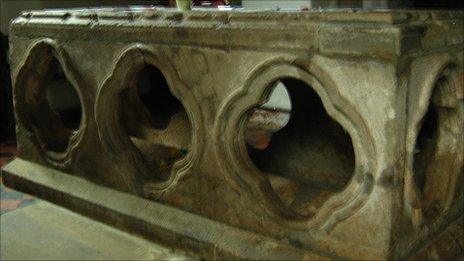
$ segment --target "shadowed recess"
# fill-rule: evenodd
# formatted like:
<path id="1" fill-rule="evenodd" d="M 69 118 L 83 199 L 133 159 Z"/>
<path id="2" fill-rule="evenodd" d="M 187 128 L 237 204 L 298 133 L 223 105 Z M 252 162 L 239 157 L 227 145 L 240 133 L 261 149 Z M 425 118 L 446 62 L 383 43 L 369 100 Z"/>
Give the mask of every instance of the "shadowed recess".
<path id="1" fill-rule="evenodd" d="M 154 173 L 153 177 L 147 177 L 156 181 L 163 181 L 168 179 L 175 163 L 183 158 L 187 153 L 189 149 L 192 135 L 190 123 L 185 109 L 182 104 L 171 92 L 168 84 L 162 72 L 154 66 L 150 65 L 141 69 L 129 82 L 129 88 L 122 93 L 122 114 L 121 121 L 131 141 L 138 150 L 146 162 L 149 169 Z"/>
<path id="2" fill-rule="evenodd" d="M 438 114 L 436 106 L 432 102 L 428 108 L 426 113 L 422 121 L 421 127 L 418 135 L 415 147 L 414 163 L 414 167 L 415 173 L 414 177 L 417 188 L 421 191 L 423 191 L 425 187 L 426 177 L 426 171 L 428 163 L 433 159 L 433 155 L 435 150 L 437 139 Z"/>
<path id="3" fill-rule="evenodd" d="M 420 123 L 420 127 L 415 145 L 413 162 L 414 180 L 421 201 L 423 213 L 427 222 L 432 222 L 440 215 L 444 213 L 452 204 L 457 201 L 456 197 L 463 188 L 462 183 L 464 168 L 462 165 L 462 126 L 463 118 L 462 108 L 464 107 L 462 99 L 457 100 L 456 91 L 458 88 L 462 88 L 462 74 L 455 67 L 449 66 L 441 75 L 434 86 L 427 111 Z"/>
<path id="4" fill-rule="evenodd" d="M 249 157 L 258 169 L 267 175 L 273 189 L 284 204 L 298 213 L 305 216 L 313 215 L 330 196 L 342 190 L 349 182 L 354 174 L 355 158 L 351 138 L 343 128 L 327 114 L 319 97 L 313 89 L 302 81 L 290 78 L 279 81 L 285 86 L 289 101 L 286 107 L 269 109 L 268 102 L 263 105 L 252 110 L 248 119 L 245 135 L 247 141 Z M 274 120 L 261 120 L 262 125 L 256 123 L 257 114 L 265 114 L 267 118 L 274 118 Z M 270 122 L 274 123 L 273 127 L 262 123 Z M 253 135 L 258 137 L 252 143 Z M 283 114 L 288 117 L 279 116 Z"/>
<path id="5" fill-rule="evenodd" d="M 35 90 L 27 90 L 30 106 L 28 107 L 30 118 L 36 129 L 41 145 L 47 151 L 60 153 L 66 151 L 72 136 L 79 128 L 82 118 L 82 109 L 79 97 L 73 86 L 68 80 L 59 61 L 55 57 L 51 57 L 48 64 L 47 71 L 43 78 L 39 80 L 39 87 Z"/>

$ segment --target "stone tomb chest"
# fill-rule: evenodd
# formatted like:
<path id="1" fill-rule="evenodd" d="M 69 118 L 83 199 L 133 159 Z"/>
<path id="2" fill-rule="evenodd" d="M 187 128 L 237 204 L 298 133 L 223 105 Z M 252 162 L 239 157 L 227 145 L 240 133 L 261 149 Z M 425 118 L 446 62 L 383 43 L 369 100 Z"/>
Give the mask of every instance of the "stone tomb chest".
<path id="1" fill-rule="evenodd" d="M 206 258 L 280 259 L 325 258 L 379 259 L 410 257 L 439 231 L 462 215 L 463 183 L 463 11 L 357 11 L 353 10 L 296 12 L 262 11 L 186 11 L 150 8 L 146 9 L 78 9 L 25 12 L 11 23 L 11 64 L 19 156 L 2 170 L 6 185 L 35 195 L 121 229 Z M 269 104 L 276 85 L 280 86 L 288 107 Z"/>

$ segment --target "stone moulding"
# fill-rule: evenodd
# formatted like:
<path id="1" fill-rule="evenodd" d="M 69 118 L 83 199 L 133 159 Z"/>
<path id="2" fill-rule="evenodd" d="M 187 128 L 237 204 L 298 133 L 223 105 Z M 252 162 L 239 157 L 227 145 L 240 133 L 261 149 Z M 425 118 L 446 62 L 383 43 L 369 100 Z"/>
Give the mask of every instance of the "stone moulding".
<path id="1" fill-rule="evenodd" d="M 74 76 L 72 65 L 66 52 L 55 40 L 49 39 L 41 39 L 32 44 L 26 54 L 23 62 L 21 63 L 19 71 L 13 78 L 16 117 L 18 122 L 21 122 L 29 133 L 27 134 L 31 139 L 36 147 L 40 150 L 43 157 L 49 164 L 62 169 L 70 165 L 73 158 L 73 154 L 79 149 L 82 138 L 86 129 L 86 118 L 85 109 L 80 88 L 79 77 Z M 48 151 L 45 147 L 44 141 L 40 139 L 38 132 L 48 126 L 38 126 L 30 121 L 30 116 L 39 112 L 41 106 L 36 100 L 38 95 L 34 93 L 28 93 L 32 91 L 39 92 L 39 85 L 46 73 L 50 62 L 51 58 L 56 58 L 63 68 L 66 77 L 78 94 L 83 112 L 81 122 L 78 129 L 70 135 L 68 144 L 63 152 L 56 152 Z M 52 133 L 44 133 L 44 135 L 55 135 Z M 49 115 L 39 115 L 43 117 Z"/>
<path id="2" fill-rule="evenodd" d="M 427 11 L 399 10 L 394 12 L 357 12 L 348 10 L 325 12 L 277 12 L 269 11 L 247 12 L 230 12 L 218 13 L 207 11 L 180 12 L 168 9 L 164 10 L 133 11 L 121 13 L 116 8 L 102 11 L 93 10 L 25 12 L 17 19 L 11 33 L 27 34 L 34 37 L 53 36 L 56 32 L 55 24 L 77 33 L 61 35 L 62 40 L 72 40 L 78 34 L 80 40 L 92 40 L 97 33 L 101 39 L 111 41 L 115 28 L 129 36 L 138 38 L 140 42 L 149 42 L 163 44 L 189 45 L 188 37 L 179 37 L 179 30 L 188 35 L 194 35 L 201 32 L 202 36 L 195 39 L 198 46 L 218 48 L 254 48 L 280 50 L 290 49 L 315 51 L 328 55 L 339 55 L 361 57 L 372 56 L 385 59 L 396 59 L 398 54 L 409 51 L 402 40 L 394 41 L 405 29 L 404 25 L 415 23 L 422 24 L 433 24 L 462 19 L 462 13 L 446 11 Z M 459 45 L 462 41 L 462 35 L 442 33 L 441 37 L 450 45 Z M 31 30 L 30 25 L 41 28 L 40 33 L 36 30 Z M 134 34 L 131 26 L 136 26 L 140 29 Z M 349 37 L 336 37 L 347 32 Z M 161 37 L 153 35 L 154 30 L 159 32 Z M 455 30 L 457 25 L 455 24 L 448 29 Z M 415 34 L 417 30 L 409 32 Z M 257 42 L 261 43 L 258 47 Z"/>
<path id="3" fill-rule="evenodd" d="M 137 168 L 141 175 L 150 176 L 154 175 L 150 171 L 140 153 L 130 140 L 121 124 L 120 113 L 120 109 L 116 109 L 120 104 L 121 92 L 129 87 L 129 78 L 134 75 L 143 67 L 147 65 L 153 65 L 160 69 L 163 74 L 166 78 L 171 92 L 180 99 L 187 109 L 188 116 L 193 130 L 192 137 L 193 141 L 189 153 L 182 159 L 175 163 L 168 180 L 160 182 L 151 182 L 145 185 L 145 194 L 153 196 L 168 192 L 175 187 L 179 180 L 190 171 L 199 155 L 200 155 L 202 144 L 199 140 L 201 129 L 201 119 L 199 119 L 199 108 L 190 91 L 177 76 L 176 70 L 169 60 L 155 49 L 144 45 L 136 44 L 125 49 L 117 59 L 111 73 L 106 79 L 97 94 L 95 106 L 95 119 L 99 130 L 98 135 L 110 157 L 117 159 L 121 157 L 125 157 Z"/>
<path id="4" fill-rule="evenodd" d="M 19 158 L 8 165 L 2 175 L 7 186 L 26 191 L 127 231 L 180 248 L 185 247 L 206 258 L 291 259 L 311 258 L 384 259 L 411 257 L 464 211 L 459 203 L 463 197 L 463 128 L 464 124 L 463 73 L 464 15 L 462 11 L 413 11 L 409 10 L 367 11 L 344 10 L 297 12 L 267 11 L 179 11 L 156 8 L 104 9 L 29 11 L 16 18 L 11 25 L 11 60 Z M 261 154 L 245 143 L 251 117 L 267 101 L 276 82 L 284 84 L 293 107 L 287 112 L 290 120 L 268 142 L 278 145 Z M 82 111 L 79 126 L 71 132 L 61 128 L 59 122 L 48 132 L 45 122 L 56 123 L 56 115 L 43 105 L 51 60 L 77 93 Z M 57 142 L 54 132 L 67 134 Z M 156 102 L 160 96 L 173 103 Z M 154 93 L 143 91 L 146 82 Z"/>
<path id="5" fill-rule="evenodd" d="M 337 95 L 337 89 L 326 76 L 326 84 L 321 84 L 311 71 L 323 73 L 316 65 L 309 63 L 303 66 L 304 62 L 300 61 L 296 64 L 291 60 L 284 58 L 266 61 L 248 76 L 244 86 L 238 89 L 227 98 L 220 109 L 216 121 L 217 125 L 215 130 L 216 136 L 215 148 L 219 158 L 226 159 L 221 162 L 226 172 L 233 175 L 233 179 L 245 186 L 246 191 L 261 199 L 265 203 L 270 215 L 284 225 L 298 229 L 317 229 L 330 230 L 337 222 L 350 216 L 354 211 L 362 206 L 372 189 L 373 182 L 372 171 L 373 164 L 369 164 L 369 157 L 375 158 L 374 145 L 367 139 L 361 139 L 359 133 L 364 133 L 363 137 L 369 137 L 367 129 L 362 126 L 363 121 L 357 121 L 361 126 L 355 126 L 350 117 L 360 119 L 355 109 L 347 102 Z M 355 150 L 356 160 L 355 172 L 350 183 L 343 191 L 329 199 L 315 215 L 311 217 L 300 215 L 285 207 L 274 193 L 264 174 L 253 165 L 248 158 L 243 136 L 245 128 L 244 115 L 250 108 L 264 101 L 269 91 L 270 83 L 285 77 L 290 77 L 301 80 L 316 90 L 321 99 L 329 115 L 340 122 L 345 129 L 351 134 Z M 229 129 L 236 130 L 236 132 L 228 132 Z"/>

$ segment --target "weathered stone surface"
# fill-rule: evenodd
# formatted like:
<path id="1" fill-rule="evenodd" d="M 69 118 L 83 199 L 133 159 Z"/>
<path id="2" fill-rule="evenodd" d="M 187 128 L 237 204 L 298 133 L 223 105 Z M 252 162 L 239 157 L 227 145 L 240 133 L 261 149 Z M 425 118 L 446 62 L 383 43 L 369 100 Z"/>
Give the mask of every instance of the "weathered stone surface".
<path id="1" fill-rule="evenodd" d="M 411 256 L 443 227 L 462 215 L 463 185 L 463 11 L 376 11 L 282 12 L 203 11 L 90 9 L 24 12 L 11 26 L 11 63 L 20 158 L 5 169 L 5 184 L 43 197 L 121 228 L 178 246 L 199 244 L 197 251 L 208 258 L 221 253 L 224 257 L 269 258 L 269 253 L 292 259 L 330 257 L 381 259 Z M 263 143 L 246 145 L 248 120 L 256 109 L 266 102 L 278 80 L 285 85 L 292 104 L 289 122 L 283 127 L 273 127 Z M 72 87 L 76 94 L 76 111 L 61 110 L 46 98 L 55 85 Z M 192 230 L 177 231 L 156 221 L 168 205 L 183 210 L 169 222 L 183 224 L 192 222 Z M 194 234 L 215 223 L 207 236 Z M 112 196 L 128 197 L 114 204 Z M 237 232 L 224 233 L 220 224 Z M 238 244 L 238 237 L 251 244 Z M 82 186 L 73 191 L 73 184 Z"/>
<path id="2" fill-rule="evenodd" d="M 7 213 L 1 216 L 0 245 L 2 260 L 196 260 L 193 257 L 181 252 L 176 252 L 168 248 L 120 231 L 110 226 L 92 220 L 46 202 L 39 203 Z"/>

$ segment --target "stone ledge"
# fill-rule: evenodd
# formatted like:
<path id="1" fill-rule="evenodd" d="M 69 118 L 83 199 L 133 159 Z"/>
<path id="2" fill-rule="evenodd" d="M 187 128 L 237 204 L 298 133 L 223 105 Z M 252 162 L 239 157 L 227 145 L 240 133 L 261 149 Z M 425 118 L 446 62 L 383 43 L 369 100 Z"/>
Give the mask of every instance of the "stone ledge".
<path id="1" fill-rule="evenodd" d="M 329 258 L 253 233 L 245 231 L 174 208 L 126 194 L 112 189 L 100 186 L 62 172 L 50 169 L 34 163 L 17 158 L 3 168 L 2 173 L 5 185 L 37 196 L 50 201 L 97 220 L 114 225 L 123 230 L 140 233 L 143 237 L 178 248 L 187 246 L 187 251 L 192 251 L 206 258 L 222 257 L 229 258 L 289 260 L 314 259 L 320 260 Z"/>

